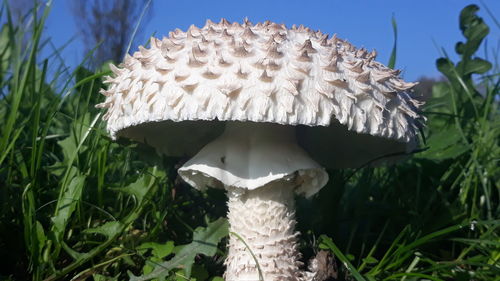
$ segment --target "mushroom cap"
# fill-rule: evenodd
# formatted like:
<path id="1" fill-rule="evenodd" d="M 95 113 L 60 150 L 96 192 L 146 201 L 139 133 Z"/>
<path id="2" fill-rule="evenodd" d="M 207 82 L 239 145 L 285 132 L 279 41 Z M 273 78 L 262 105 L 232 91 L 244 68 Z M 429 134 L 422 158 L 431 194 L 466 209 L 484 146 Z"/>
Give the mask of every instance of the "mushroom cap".
<path id="1" fill-rule="evenodd" d="M 108 109 L 104 117 L 107 122 L 107 128 L 112 138 L 125 137 L 146 143 L 171 156 L 193 155 L 207 143 L 223 131 L 225 121 L 267 122 L 297 126 L 299 142 L 318 162 L 328 167 L 355 167 L 375 158 L 396 152 L 405 152 L 415 147 L 417 131 L 424 119 L 417 110 L 422 103 L 413 97 L 410 89 L 416 84 L 403 81 L 399 76 L 399 71 L 388 68 L 374 60 L 377 53 L 356 48 L 346 41 L 302 26 L 288 28 L 284 25 L 267 21 L 253 25 L 245 19 L 244 24 L 230 23 L 223 19 L 218 24 L 208 20 L 203 28 L 192 26 L 185 32 L 177 29 L 162 39 L 150 38 L 150 48 L 139 47 L 139 51 L 127 57 L 118 67 L 110 65 L 114 75 L 106 78 L 109 87 L 101 91 L 106 97 L 105 102 L 97 105 Z"/>

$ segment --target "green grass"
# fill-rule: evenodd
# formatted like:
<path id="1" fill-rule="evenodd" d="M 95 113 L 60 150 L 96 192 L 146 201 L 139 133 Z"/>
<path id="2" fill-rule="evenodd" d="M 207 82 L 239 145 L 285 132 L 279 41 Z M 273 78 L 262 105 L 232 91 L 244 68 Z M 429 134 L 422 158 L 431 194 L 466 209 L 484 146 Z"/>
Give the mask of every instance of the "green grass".
<path id="1" fill-rule="evenodd" d="M 51 47 L 41 32 L 49 10 L 32 19 L 32 26 L 14 25 L 7 7 L 3 6 L 1 13 L 3 25 L 0 34 L 0 253 L 0 280 L 129 280 L 167 279 L 172 280 L 221 280 L 227 234 L 225 195 L 219 191 L 198 192 L 177 180 L 175 166 L 180 159 L 160 157 L 149 147 L 122 140 L 113 143 L 107 136 L 100 112 L 93 107 L 104 98 L 99 94 L 103 76 L 110 73 L 104 68 L 94 72 L 86 69 L 87 62 L 67 73 L 57 57 L 58 51 L 48 58 L 41 57 L 41 49 Z M 302 234 L 300 242 L 305 262 L 319 249 L 331 250 L 337 258 L 340 280 L 500 280 L 500 209 L 499 205 L 500 165 L 499 65 L 496 57 L 477 55 L 489 29 L 476 14 L 476 6 L 468 6 L 460 14 L 460 26 L 465 38 L 456 48 L 461 61 L 453 63 L 443 50 L 443 58 L 437 59 L 437 67 L 448 80 L 434 86 L 432 99 L 425 105 L 424 112 L 428 120 L 421 146 L 425 150 L 394 166 L 330 171 L 330 183 L 312 200 L 298 199 L 298 227 Z"/>

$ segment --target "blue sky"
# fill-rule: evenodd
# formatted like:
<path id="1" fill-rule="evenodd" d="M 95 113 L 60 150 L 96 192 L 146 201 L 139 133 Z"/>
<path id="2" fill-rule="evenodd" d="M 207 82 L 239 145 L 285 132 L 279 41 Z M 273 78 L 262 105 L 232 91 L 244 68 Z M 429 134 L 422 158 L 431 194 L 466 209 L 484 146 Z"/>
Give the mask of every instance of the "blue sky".
<path id="1" fill-rule="evenodd" d="M 422 76 L 438 77 L 439 73 L 435 68 L 435 60 L 440 56 L 438 47 L 443 47 L 450 54 L 454 54 L 454 46 L 456 42 L 463 39 L 458 28 L 458 17 L 460 10 L 468 4 L 474 3 L 481 7 L 479 14 L 488 24 L 491 30 L 488 43 L 491 55 L 493 46 L 500 44 L 500 29 L 494 23 L 483 4 L 500 20 L 500 0 L 471 1 L 451 0 L 327 0 L 320 1 L 316 0 L 301 1 L 291 0 L 266 1 L 258 0 L 232 1 L 218 0 L 189 1 L 153 0 L 151 19 L 147 22 L 138 38 L 138 42 L 145 42 L 147 37 L 154 33 L 159 38 L 176 28 L 185 30 L 192 24 L 203 26 L 207 18 L 217 22 L 223 17 L 231 21 L 241 21 L 246 17 L 254 23 L 267 20 L 284 23 L 288 26 L 302 24 L 316 30 L 331 34 L 337 33 L 338 38 L 347 39 L 357 47 L 364 47 L 369 50 L 376 49 L 379 55 L 377 60 L 387 64 L 393 44 L 393 35 L 390 18 L 395 15 L 398 26 L 398 52 L 396 67 L 403 70 L 403 75 L 406 80 L 413 81 Z M 46 36 L 50 36 L 55 46 L 61 46 L 71 39 L 75 37 L 62 54 L 65 61 L 70 67 L 75 66 L 83 57 L 82 41 L 71 12 L 70 1 L 64 0 L 54 0 L 52 6 L 52 10 L 46 25 Z"/>

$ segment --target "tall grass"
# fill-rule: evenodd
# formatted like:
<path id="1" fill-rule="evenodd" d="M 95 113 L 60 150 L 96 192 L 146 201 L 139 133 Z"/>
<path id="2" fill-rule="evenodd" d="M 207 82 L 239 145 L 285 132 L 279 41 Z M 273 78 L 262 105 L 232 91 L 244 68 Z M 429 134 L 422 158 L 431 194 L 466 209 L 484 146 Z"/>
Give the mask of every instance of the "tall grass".
<path id="1" fill-rule="evenodd" d="M 28 17 L 29 27 L 14 24 L 7 7 L 3 5 L 1 13 L 3 25 L 0 34 L 0 254 L 0 279 L 11 280 L 151 280 L 221 280 L 226 243 L 219 243 L 227 238 L 225 195 L 219 191 L 198 192 L 178 181 L 175 168 L 180 159 L 160 157 L 149 147 L 121 140 L 115 143 L 107 137 L 100 112 L 93 107 L 103 98 L 98 93 L 107 70 L 90 71 L 82 64 L 67 75 L 55 57 L 43 58 L 41 50 L 47 46 L 42 30 L 50 8 Z M 320 249 L 332 250 L 339 264 L 339 280 L 498 280 L 500 257 L 499 227 L 500 135 L 498 99 L 500 80 L 496 58 L 476 56 L 488 31 L 475 6 L 468 6 L 460 14 L 460 26 L 466 40 L 456 46 L 461 60 L 454 64 L 443 49 L 443 58 L 437 59 L 437 66 L 448 81 L 437 84 L 424 112 L 429 121 L 421 144 L 426 150 L 397 165 L 386 167 L 330 171 L 331 183 L 313 200 L 298 199 L 298 215 L 305 261 Z"/>

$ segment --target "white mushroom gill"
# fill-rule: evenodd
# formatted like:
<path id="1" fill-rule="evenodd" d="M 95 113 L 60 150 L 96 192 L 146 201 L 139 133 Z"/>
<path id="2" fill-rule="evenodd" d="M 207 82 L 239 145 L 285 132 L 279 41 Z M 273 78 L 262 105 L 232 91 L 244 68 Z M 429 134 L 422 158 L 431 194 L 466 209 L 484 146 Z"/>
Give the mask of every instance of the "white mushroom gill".
<path id="1" fill-rule="evenodd" d="M 294 127 L 268 123 L 238 122 L 228 122 L 225 131 L 219 138 L 208 144 L 182 167 L 178 171 L 183 179 L 196 188 L 217 187 L 227 189 L 228 199 L 230 232 L 238 234 L 230 236 L 229 253 L 226 262 L 227 267 L 225 280 L 260 280 L 256 262 L 250 253 L 252 252 L 260 266 L 264 280 L 301 280 L 306 273 L 299 270 L 300 262 L 300 254 L 297 248 L 297 233 L 294 229 L 295 221 L 294 193 L 309 195 L 315 194 L 328 180 L 328 174 L 296 144 L 295 131 Z"/>

